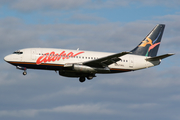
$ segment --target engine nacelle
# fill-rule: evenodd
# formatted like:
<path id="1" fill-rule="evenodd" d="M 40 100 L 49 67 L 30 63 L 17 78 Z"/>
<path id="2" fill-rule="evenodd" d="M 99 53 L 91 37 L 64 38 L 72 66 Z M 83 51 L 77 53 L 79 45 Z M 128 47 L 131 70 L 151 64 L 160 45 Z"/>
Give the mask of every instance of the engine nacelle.
<path id="1" fill-rule="evenodd" d="M 97 71 L 93 68 L 88 66 L 75 64 L 73 66 L 73 70 L 78 72 L 89 73 L 95 73 Z"/>
<path id="2" fill-rule="evenodd" d="M 93 78 L 94 77 L 96 77 L 95 74 L 84 73 L 80 72 L 76 72 L 69 70 L 60 70 L 59 73 L 59 75 L 66 77 L 79 77 L 83 76 L 88 78 L 86 79 L 90 79 L 89 80 Z"/>
<path id="3" fill-rule="evenodd" d="M 60 70 L 59 73 L 59 75 L 66 77 L 80 77 L 82 75 L 75 72 L 64 70 Z"/>

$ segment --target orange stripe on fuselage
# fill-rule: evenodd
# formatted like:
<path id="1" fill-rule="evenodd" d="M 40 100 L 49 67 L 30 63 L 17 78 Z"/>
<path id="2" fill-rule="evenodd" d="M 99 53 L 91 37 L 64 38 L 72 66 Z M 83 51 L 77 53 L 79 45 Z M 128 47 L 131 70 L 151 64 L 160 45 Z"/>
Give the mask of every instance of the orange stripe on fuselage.
<path id="1" fill-rule="evenodd" d="M 40 66 L 40 65 L 38 65 L 35 63 L 23 62 L 10 62 L 8 63 L 15 64 L 28 64 Z M 45 65 L 50 66 L 63 66 L 65 65 L 55 64 L 42 63 L 41 65 Z"/>

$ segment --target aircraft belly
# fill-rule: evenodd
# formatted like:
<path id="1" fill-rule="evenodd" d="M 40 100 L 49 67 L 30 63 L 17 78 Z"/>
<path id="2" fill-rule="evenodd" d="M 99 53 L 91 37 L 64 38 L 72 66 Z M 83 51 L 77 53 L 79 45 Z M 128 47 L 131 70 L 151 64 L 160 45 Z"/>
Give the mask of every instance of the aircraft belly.
<path id="1" fill-rule="evenodd" d="M 29 69 L 37 69 L 52 70 L 60 70 L 64 67 L 63 66 L 62 64 L 49 64 L 51 63 L 47 64 L 49 63 L 45 64 L 37 65 L 36 63 L 32 62 L 8 62 L 11 64 L 15 66 L 19 66 L 28 68 Z"/>
<path id="2" fill-rule="evenodd" d="M 110 73 L 120 73 L 125 72 L 134 71 L 131 69 L 123 68 L 119 68 L 115 67 L 116 68 L 110 68 Z"/>
<path id="3" fill-rule="evenodd" d="M 117 73 L 126 72 L 133 71 L 133 68 L 128 66 L 128 63 L 117 62 L 117 63 L 112 64 L 109 66 L 110 70 L 110 73 Z"/>

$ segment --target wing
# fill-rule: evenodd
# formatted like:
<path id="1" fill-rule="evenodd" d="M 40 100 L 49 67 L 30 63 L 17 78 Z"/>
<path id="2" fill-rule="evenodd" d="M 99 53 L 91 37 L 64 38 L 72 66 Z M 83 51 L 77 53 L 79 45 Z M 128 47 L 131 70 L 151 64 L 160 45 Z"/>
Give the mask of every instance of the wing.
<path id="1" fill-rule="evenodd" d="M 84 62 L 81 64 L 93 67 L 105 67 L 113 63 L 115 63 L 120 60 L 122 59 L 118 58 L 127 54 L 132 53 L 130 52 L 123 52 L 121 53 L 114 54 L 104 57 L 100 58 L 95 60 Z"/>

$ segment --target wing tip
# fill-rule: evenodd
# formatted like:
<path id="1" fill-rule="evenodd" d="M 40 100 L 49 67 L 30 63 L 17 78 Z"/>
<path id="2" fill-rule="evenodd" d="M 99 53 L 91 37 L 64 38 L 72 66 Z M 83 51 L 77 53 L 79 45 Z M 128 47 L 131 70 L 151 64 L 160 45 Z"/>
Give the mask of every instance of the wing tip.
<path id="1" fill-rule="evenodd" d="M 174 53 L 169 53 L 166 55 L 170 55 L 171 56 L 176 54 Z"/>

